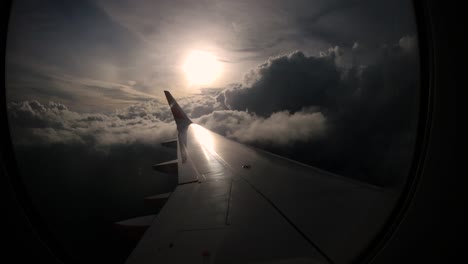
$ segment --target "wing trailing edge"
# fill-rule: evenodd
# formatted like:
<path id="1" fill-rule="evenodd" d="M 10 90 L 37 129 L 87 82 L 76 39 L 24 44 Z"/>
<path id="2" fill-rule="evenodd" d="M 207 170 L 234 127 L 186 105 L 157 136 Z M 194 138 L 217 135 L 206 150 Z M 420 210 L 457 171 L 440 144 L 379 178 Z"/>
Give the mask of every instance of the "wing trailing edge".
<path id="1" fill-rule="evenodd" d="M 157 209 L 161 209 L 167 201 L 172 192 L 167 192 L 169 193 L 164 193 L 147 197 L 144 198 L 145 203 L 150 206 Z"/>
<path id="2" fill-rule="evenodd" d="M 148 216 L 143 216 L 125 220 L 114 223 L 114 227 L 120 234 L 128 239 L 128 240 L 136 242 L 140 240 L 143 235 L 151 224 L 154 219 L 157 215 L 146 215 Z"/>

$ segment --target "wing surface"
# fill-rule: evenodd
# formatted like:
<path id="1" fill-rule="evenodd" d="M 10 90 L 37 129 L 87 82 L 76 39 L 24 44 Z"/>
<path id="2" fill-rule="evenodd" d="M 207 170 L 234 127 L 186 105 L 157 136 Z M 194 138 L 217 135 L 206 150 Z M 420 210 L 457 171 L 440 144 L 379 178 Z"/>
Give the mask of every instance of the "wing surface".
<path id="1" fill-rule="evenodd" d="M 254 148 L 232 141 L 191 122 L 168 92 L 165 93 L 172 108 L 175 104 L 179 120 L 178 127 L 178 179 L 179 183 L 126 262 L 131 264 L 142 263 L 349 263 L 366 247 L 384 223 L 396 198 L 394 193 L 385 189 L 342 177 Z"/>

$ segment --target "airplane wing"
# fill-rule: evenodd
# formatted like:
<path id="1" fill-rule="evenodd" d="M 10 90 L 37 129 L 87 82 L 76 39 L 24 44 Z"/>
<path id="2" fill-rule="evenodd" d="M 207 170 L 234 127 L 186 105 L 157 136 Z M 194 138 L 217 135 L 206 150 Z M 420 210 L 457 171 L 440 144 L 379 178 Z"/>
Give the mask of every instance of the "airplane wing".
<path id="1" fill-rule="evenodd" d="M 179 184 L 168 198 L 164 206 L 152 222 L 127 260 L 127 264 L 156 263 L 349 263 L 368 246 L 385 221 L 397 197 L 395 193 L 382 188 L 349 179 L 254 148 L 232 141 L 191 122 L 169 92 L 164 91 L 178 127 L 177 149 L 178 155 L 177 161 L 155 165 L 155 169 L 177 174 Z"/>

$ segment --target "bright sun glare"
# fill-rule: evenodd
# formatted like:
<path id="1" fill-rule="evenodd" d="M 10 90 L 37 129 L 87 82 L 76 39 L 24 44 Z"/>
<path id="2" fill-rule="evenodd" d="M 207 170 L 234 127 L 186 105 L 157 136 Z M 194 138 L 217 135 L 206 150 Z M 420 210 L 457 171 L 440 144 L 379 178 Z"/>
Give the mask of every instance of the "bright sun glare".
<path id="1" fill-rule="evenodd" d="M 213 53 L 209 52 L 201 51 L 192 51 L 187 58 L 183 66 L 183 69 L 190 84 L 194 84 L 203 85 L 210 84 L 216 80 L 221 72 L 221 64 Z"/>

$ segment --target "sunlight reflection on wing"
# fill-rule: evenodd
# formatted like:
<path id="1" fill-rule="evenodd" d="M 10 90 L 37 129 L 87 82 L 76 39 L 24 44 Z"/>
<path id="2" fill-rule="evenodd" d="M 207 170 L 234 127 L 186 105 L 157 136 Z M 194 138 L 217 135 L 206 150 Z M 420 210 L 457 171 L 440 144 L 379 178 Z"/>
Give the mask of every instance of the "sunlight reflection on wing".
<path id="1" fill-rule="evenodd" d="M 195 137 L 203 147 L 203 149 L 205 149 L 209 151 L 210 152 L 214 152 L 214 140 L 212 135 L 207 130 L 200 126 L 194 124 L 192 126 L 195 136 Z"/>

